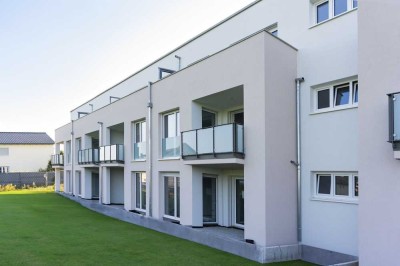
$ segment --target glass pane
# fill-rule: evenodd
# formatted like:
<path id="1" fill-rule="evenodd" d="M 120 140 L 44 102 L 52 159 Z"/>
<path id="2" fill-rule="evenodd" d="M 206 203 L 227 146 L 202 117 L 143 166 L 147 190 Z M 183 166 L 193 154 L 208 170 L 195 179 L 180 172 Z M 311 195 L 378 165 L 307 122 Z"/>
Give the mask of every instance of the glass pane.
<path id="1" fill-rule="evenodd" d="M 141 142 L 139 143 L 134 143 L 134 159 L 137 160 L 142 160 L 146 159 L 146 142 Z"/>
<path id="2" fill-rule="evenodd" d="M 105 146 L 101 146 L 103 147 L 100 147 L 100 156 L 99 154 L 100 161 L 105 161 Z"/>
<path id="3" fill-rule="evenodd" d="M 140 123 L 136 123 L 135 126 L 135 140 L 134 140 L 137 144 L 137 142 L 141 142 L 141 132 Z"/>
<path id="4" fill-rule="evenodd" d="M 347 0 L 334 0 L 334 14 L 335 16 L 345 12 L 347 11 Z"/>
<path id="5" fill-rule="evenodd" d="M 177 137 L 173 137 L 167 138 L 162 140 L 162 157 L 164 158 L 179 157 L 180 155 L 180 138 L 179 136 Z"/>
<path id="6" fill-rule="evenodd" d="M 216 117 L 215 113 L 210 112 L 205 110 L 202 110 L 202 128 L 210 127 L 215 126 L 215 123 Z"/>
<path id="7" fill-rule="evenodd" d="M 176 136 L 180 136 L 180 114 L 178 111 L 176 114 Z"/>
<path id="8" fill-rule="evenodd" d="M 212 154 L 213 152 L 213 128 L 211 127 L 212 128 L 202 129 L 197 131 L 198 137 L 198 154 Z"/>
<path id="9" fill-rule="evenodd" d="M 118 152 L 117 155 L 117 160 L 120 161 L 124 161 L 124 146 L 122 145 L 117 145 Z"/>
<path id="10" fill-rule="evenodd" d="M 98 198 L 99 196 L 99 174 L 97 173 L 92 173 L 92 198 Z"/>
<path id="11" fill-rule="evenodd" d="M 117 160 L 117 145 L 113 145 L 109 146 L 110 148 L 110 160 L 114 161 Z"/>
<path id="12" fill-rule="evenodd" d="M 93 156 L 94 162 L 99 162 L 99 149 L 94 149 L 93 152 Z"/>
<path id="13" fill-rule="evenodd" d="M 359 7 L 358 6 L 358 0 L 353 0 L 353 8 Z"/>
<path id="14" fill-rule="evenodd" d="M 142 122 L 141 125 L 141 142 L 145 142 L 146 140 L 146 122 Z"/>
<path id="15" fill-rule="evenodd" d="M 216 222 L 216 178 L 204 177 L 203 178 L 203 222 Z"/>
<path id="16" fill-rule="evenodd" d="M 326 90 L 321 90 L 317 92 L 317 109 L 329 108 L 330 106 L 330 90 L 328 89 L 324 89 Z"/>
<path id="17" fill-rule="evenodd" d="M 358 197 L 359 195 L 359 191 L 358 180 L 358 176 L 354 176 L 354 196 Z"/>
<path id="18" fill-rule="evenodd" d="M 350 91 L 349 86 L 342 86 L 340 87 L 335 87 L 335 106 L 337 106 L 349 104 Z"/>
<path id="19" fill-rule="evenodd" d="M 348 196 L 349 194 L 349 176 L 335 176 L 335 195 Z"/>
<path id="20" fill-rule="evenodd" d="M 141 209 L 145 210 L 146 208 L 146 173 L 141 173 Z"/>
<path id="21" fill-rule="evenodd" d="M 399 94 L 395 94 L 393 97 L 396 99 L 393 102 L 393 117 L 394 121 L 393 122 L 393 126 L 394 134 L 393 139 L 396 141 L 400 140 L 400 92 Z"/>
<path id="22" fill-rule="evenodd" d="M 215 151 L 216 153 L 233 152 L 233 124 L 227 124 L 229 125 L 219 126 L 215 127 L 214 130 L 215 138 L 214 136 L 215 146 Z"/>
<path id="23" fill-rule="evenodd" d="M 182 134 L 183 156 L 192 155 L 196 155 L 196 131 L 187 131 L 189 132 L 185 132 Z"/>
<path id="24" fill-rule="evenodd" d="M 135 188 L 136 194 L 136 208 L 140 208 L 140 173 L 136 173 L 136 183 L 135 187 L 136 189 Z"/>
<path id="25" fill-rule="evenodd" d="M 329 175 L 318 175 L 317 178 L 318 179 L 317 186 L 317 193 L 320 194 L 330 194 L 331 192 L 331 176 Z"/>
<path id="26" fill-rule="evenodd" d="M 244 180 L 242 179 L 236 179 L 236 192 L 235 190 L 236 196 L 236 224 L 239 224 L 244 225 Z"/>
<path id="27" fill-rule="evenodd" d="M 328 19 L 329 17 L 329 5 L 328 1 L 324 3 L 317 6 L 317 23 L 319 23 Z"/>
<path id="28" fill-rule="evenodd" d="M 179 217 L 180 217 L 180 178 L 178 177 L 176 177 L 176 202 L 177 200 L 176 207 L 176 214 L 177 212 L 176 216 Z"/>
<path id="29" fill-rule="evenodd" d="M 244 153 L 244 144 L 243 139 L 244 129 L 243 125 L 238 125 L 240 124 L 236 125 L 237 130 L 236 137 L 237 152 L 242 153 Z"/>
<path id="30" fill-rule="evenodd" d="M 164 205 L 165 210 L 165 214 L 170 216 L 174 216 L 174 177 L 167 177 L 167 175 L 164 179 L 165 206 Z"/>
<path id="31" fill-rule="evenodd" d="M 353 98 L 353 103 L 358 103 L 358 82 L 353 82 L 353 95 L 354 93 Z"/>

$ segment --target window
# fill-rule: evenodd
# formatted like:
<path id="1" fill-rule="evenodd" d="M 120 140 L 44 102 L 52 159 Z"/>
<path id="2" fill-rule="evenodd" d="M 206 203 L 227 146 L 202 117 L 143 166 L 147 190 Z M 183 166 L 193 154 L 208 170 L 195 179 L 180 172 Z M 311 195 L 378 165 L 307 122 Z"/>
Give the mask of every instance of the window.
<path id="1" fill-rule="evenodd" d="M 352 173 L 321 173 L 319 174 L 315 174 L 315 188 L 314 197 L 318 199 L 336 200 L 343 201 L 353 201 L 358 199 L 359 192 L 358 187 L 358 174 Z"/>
<path id="2" fill-rule="evenodd" d="M 329 19 L 329 1 L 326 1 L 316 6 L 317 14 L 317 23 L 323 22 L 324 21 L 328 19 Z"/>
<path id="3" fill-rule="evenodd" d="M 0 173 L 8 173 L 9 171 L 9 166 L 0 166 Z"/>
<path id="4" fill-rule="evenodd" d="M 358 107 L 358 81 L 351 81 L 349 82 L 343 83 L 336 85 L 336 84 L 320 88 L 316 88 L 314 91 L 314 112 L 319 112 L 336 110 L 354 107 Z"/>
<path id="5" fill-rule="evenodd" d="M 173 175 L 169 176 L 164 176 L 164 211 L 165 217 L 173 219 L 179 219 L 180 215 L 180 180 L 178 176 L 174 176 Z"/>
<path id="6" fill-rule="evenodd" d="M 205 128 L 215 126 L 216 122 L 216 113 L 206 110 L 203 109 L 202 112 L 202 128 Z"/>
<path id="7" fill-rule="evenodd" d="M 0 148 L 0 156 L 8 156 L 9 154 L 9 148 Z"/>
<path id="8" fill-rule="evenodd" d="M 347 11 L 347 0 L 334 0 L 334 15 L 336 16 L 341 14 Z"/>
<path id="9" fill-rule="evenodd" d="M 278 37 L 278 30 L 277 29 L 270 32 L 270 33 L 275 36 Z"/>
<path id="10" fill-rule="evenodd" d="M 134 142 L 133 148 L 134 156 L 133 155 L 134 160 L 145 160 L 146 158 L 146 122 L 144 121 L 139 121 L 141 122 L 136 122 L 134 125 L 134 138 L 133 142 Z"/>
<path id="11" fill-rule="evenodd" d="M 314 19 L 313 24 L 318 24 L 340 15 L 345 13 L 350 10 L 354 9 L 358 7 L 358 1 L 356 0 L 324 0 L 320 1 L 316 0 L 310 0 L 314 10 Z"/>
<path id="12" fill-rule="evenodd" d="M 136 173 L 135 174 L 135 193 L 136 191 L 135 205 L 136 209 L 143 211 L 147 210 L 146 209 L 146 173 L 144 172 L 138 172 Z"/>
<path id="13" fill-rule="evenodd" d="M 162 158 L 175 158 L 180 156 L 180 114 L 178 110 L 174 112 L 163 115 L 163 128 L 162 151 Z"/>

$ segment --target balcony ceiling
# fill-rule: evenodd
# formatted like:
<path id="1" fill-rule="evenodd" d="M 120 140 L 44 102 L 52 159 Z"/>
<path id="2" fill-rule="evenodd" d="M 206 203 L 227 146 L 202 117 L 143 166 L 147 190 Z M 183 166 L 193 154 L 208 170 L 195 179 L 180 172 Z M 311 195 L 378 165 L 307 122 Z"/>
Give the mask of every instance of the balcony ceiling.
<path id="1" fill-rule="evenodd" d="M 194 100 L 201 105 L 202 105 L 218 110 L 223 110 L 243 105 L 243 87 L 242 85 L 213 94 Z"/>

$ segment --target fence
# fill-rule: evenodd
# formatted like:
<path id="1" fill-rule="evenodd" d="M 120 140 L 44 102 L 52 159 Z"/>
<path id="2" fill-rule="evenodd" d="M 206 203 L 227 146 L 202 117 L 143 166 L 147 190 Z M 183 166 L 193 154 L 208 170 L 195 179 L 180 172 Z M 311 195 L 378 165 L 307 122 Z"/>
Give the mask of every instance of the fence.
<path id="1" fill-rule="evenodd" d="M 55 179 L 55 172 L 22 172 L 20 173 L 0 173 L 0 185 L 12 184 L 19 188 L 23 187 L 24 185 L 31 186 L 36 185 L 34 186 L 39 186 L 54 185 Z M 63 183 L 63 172 L 61 172 L 61 179 L 61 183 Z"/>

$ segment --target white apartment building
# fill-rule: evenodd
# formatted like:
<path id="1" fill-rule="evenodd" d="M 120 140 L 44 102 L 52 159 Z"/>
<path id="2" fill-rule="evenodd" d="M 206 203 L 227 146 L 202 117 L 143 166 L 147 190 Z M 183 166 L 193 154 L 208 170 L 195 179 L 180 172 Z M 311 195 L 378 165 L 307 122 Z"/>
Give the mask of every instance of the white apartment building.
<path id="1" fill-rule="evenodd" d="M 56 153 L 53 158 L 58 192 L 60 171 L 64 171 L 64 192 L 86 200 L 98 199 L 101 204 L 122 204 L 125 210 L 189 227 L 217 226 L 243 229 L 243 241 L 254 244 L 265 254 L 279 247 L 281 255 L 273 258 L 265 257 L 259 261 L 266 262 L 301 258 L 312 262 L 324 264 L 357 261 L 359 254 L 358 182 L 360 156 L 358 101 L 358 0 L 303 0 L 299 1 L 261 0 L 253 3 L 112 87 L 71 111 L 72 122 L 56 129 Z M 65 159 L 59 153 L 63 146 Z"/>

